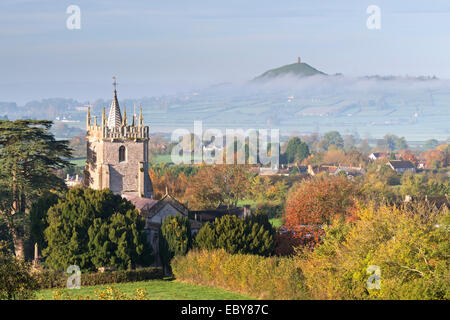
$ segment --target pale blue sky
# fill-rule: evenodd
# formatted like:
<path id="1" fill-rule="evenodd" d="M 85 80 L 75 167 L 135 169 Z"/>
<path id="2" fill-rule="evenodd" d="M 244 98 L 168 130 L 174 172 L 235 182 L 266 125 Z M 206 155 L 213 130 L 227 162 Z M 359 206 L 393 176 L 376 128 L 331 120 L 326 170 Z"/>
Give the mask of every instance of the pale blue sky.
<path id="1" fill-rule="evenodd" d="M 149 96 L 179 90 L 206 86 L 221 82 L 242 82 L 252 78 L 268 69 L 295 62 L 297 56 L 318 69 L 331 74 L 340 72 L 346 75 L 357 76 L 376 74 L 387 75 L 435 75 L 441 78 L 450 78 L 450 0 L 423 1 L 419 0 L 348 0 L 333 1 L 303 0 L 221 0 L 166 0 L 162 1 L 62 0 L 1 0 L 0 5 L 0 101 L 15 101 L 22 103 L 29 100 L 50 97 L 69 97 L 77 99 L 111 98 L 111 76 L 116 75 L 120 84 L 119 89 L 122 98 Z M 66 9 L 71 3 L 81 7 L 81 30 L 67 30 L 66 25 Z M 373 3 L 381 8 L 381 30 L 367 30 L 366 25 L 367 16 L 366 8 Z"/>

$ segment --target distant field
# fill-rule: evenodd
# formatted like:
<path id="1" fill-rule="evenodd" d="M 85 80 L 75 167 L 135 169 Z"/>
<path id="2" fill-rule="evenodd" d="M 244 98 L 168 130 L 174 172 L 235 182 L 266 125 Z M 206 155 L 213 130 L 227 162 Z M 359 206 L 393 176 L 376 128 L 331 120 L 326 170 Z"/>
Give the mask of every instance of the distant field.
<path id="1" fill-rule="evenodd" d="M 105 289 L 109 287 L 117 288 L 128 296 L 133 296 L 137 289 L 146 289 L 148 299 L 153 300 L 245 300 L 249 299 L 254 300 L 255 298 L 221 289 L 184 283 L 176 281 L 162 280 L 152 280 L 150 281 L 124 283 L 109 285 L 81 287 L 81 289 L 61 289 L 60 292 L 69 294 L 70 298 L 76 298 L 80 296 L 84 297 L 88 296 L 92 299 L 97 299 L 96 291 Z M 37 300 L 54 300 L 54 293 L 57 289 L 47 289 L 37 292 Z"/>
<path id="2" fill-rule="evenodd" d="M 78 158 L 74 159 L 69 159 L 70 162 L 76 166 L 80 167 L 84 167 L 85 166 L 86 158 Z"/>
<path id="3" fill-rule="evenodd" d="M 157 154 L 159 155 L 152 155 L 150 158 L 150 163 L 152 164 L 167 163 L 172 162 L 171 157 L 171 155 L 163 155 Z"/>

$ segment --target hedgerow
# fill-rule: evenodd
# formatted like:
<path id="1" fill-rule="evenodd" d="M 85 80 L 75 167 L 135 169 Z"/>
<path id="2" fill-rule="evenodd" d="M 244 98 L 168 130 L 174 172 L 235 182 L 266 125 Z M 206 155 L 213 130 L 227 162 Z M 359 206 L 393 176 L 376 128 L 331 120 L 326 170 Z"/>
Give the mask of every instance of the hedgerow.
<path id="1" fill-rule="evenodd" d="M 81 274 L 81 286 L 87 286 L 100 285 L 116 283 L 133 282 L 157 279 L 163 279 L 163 273 L 161 268 L 153 267 L 147 267 L 134 270 L 122 270 L 107 272 L 100 272 Z M 34 274 L 34 277 L 37 281 L 40 289 L 59 288 L 63 288 L 67 286 L 67 280 L 70 275 L 66 273 L 57 271 L 47 270 Z"/>
<path id="2" fill-rule="evenodd" d="M 229 254 L 224 249 L 212 250 L 193 250 L 184 256 L 177 256 L 173 259 L 171 264 L 173 273 L 178 280 L 203 285 L 213 286 L 250 295 L 264 299 L 308 299 L 302 281 L 303 277 L 301 272 L 293 258 L 279 257 L 264 257 L 256 255 L 240 254 Z"/>

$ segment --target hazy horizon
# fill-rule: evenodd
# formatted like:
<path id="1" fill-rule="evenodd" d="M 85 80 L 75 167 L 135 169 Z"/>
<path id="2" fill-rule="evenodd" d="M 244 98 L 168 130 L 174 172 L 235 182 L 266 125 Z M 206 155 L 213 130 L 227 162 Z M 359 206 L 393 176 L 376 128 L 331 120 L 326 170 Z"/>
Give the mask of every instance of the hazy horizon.
<path id="1" fill-rule="evenodd" d="M 3 76 L 0 82 L 0 101 L 10 101 L 22 104 L 28 101 L 56 97 L 72 98 L 83 101 L 111 97 L 111 76 L 117 75 L 122 98 L 136 98 L 172 94 L 180 91 L 200 89 L 222 82 L 243 83 L 269 69 L 295 62 L 299 55 L 304 62 L 328 74 L 341 73 L 350 77 L 371 75 L 420 76 L 435 76 L 441 79 L 450 79 L 450 70 L 448 33 L 450 17 L 450 2 L 441 0 L 434 2 L 432 7 L 420 1 L 359 1 L 353 0 L 342 2 L 325 1 L 318 3 L 312 0 L 275 2 L 267 0 L 207 2 L 197 0 L 164 2 L 144 1 L 130 1 L 119 3 L 110 0 L 88 1 L 45 0 L 38 3 L 28 0 L 4 0 L 0 5 L 0 36 L 2 43 L 0 54 L 0 66 Z M 81 10 L 81 30 L 70 30 L 66 28 L 67 6 L 77 4 Z M 367 7 L 374 4 L 381 8 L 381 30 L 370 30 L 366 27 Z"/>

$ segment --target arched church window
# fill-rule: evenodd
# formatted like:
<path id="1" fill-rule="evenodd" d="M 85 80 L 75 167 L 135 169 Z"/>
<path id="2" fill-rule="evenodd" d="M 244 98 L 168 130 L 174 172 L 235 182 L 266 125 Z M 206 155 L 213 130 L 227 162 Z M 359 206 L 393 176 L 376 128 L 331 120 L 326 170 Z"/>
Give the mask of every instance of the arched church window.
<path id="1" fill-rule="evenodd" d="M 123 146 L 122 145 L 119 149 L 119 162 L 121 162 L 125 161 L 125 147 Z"/>

